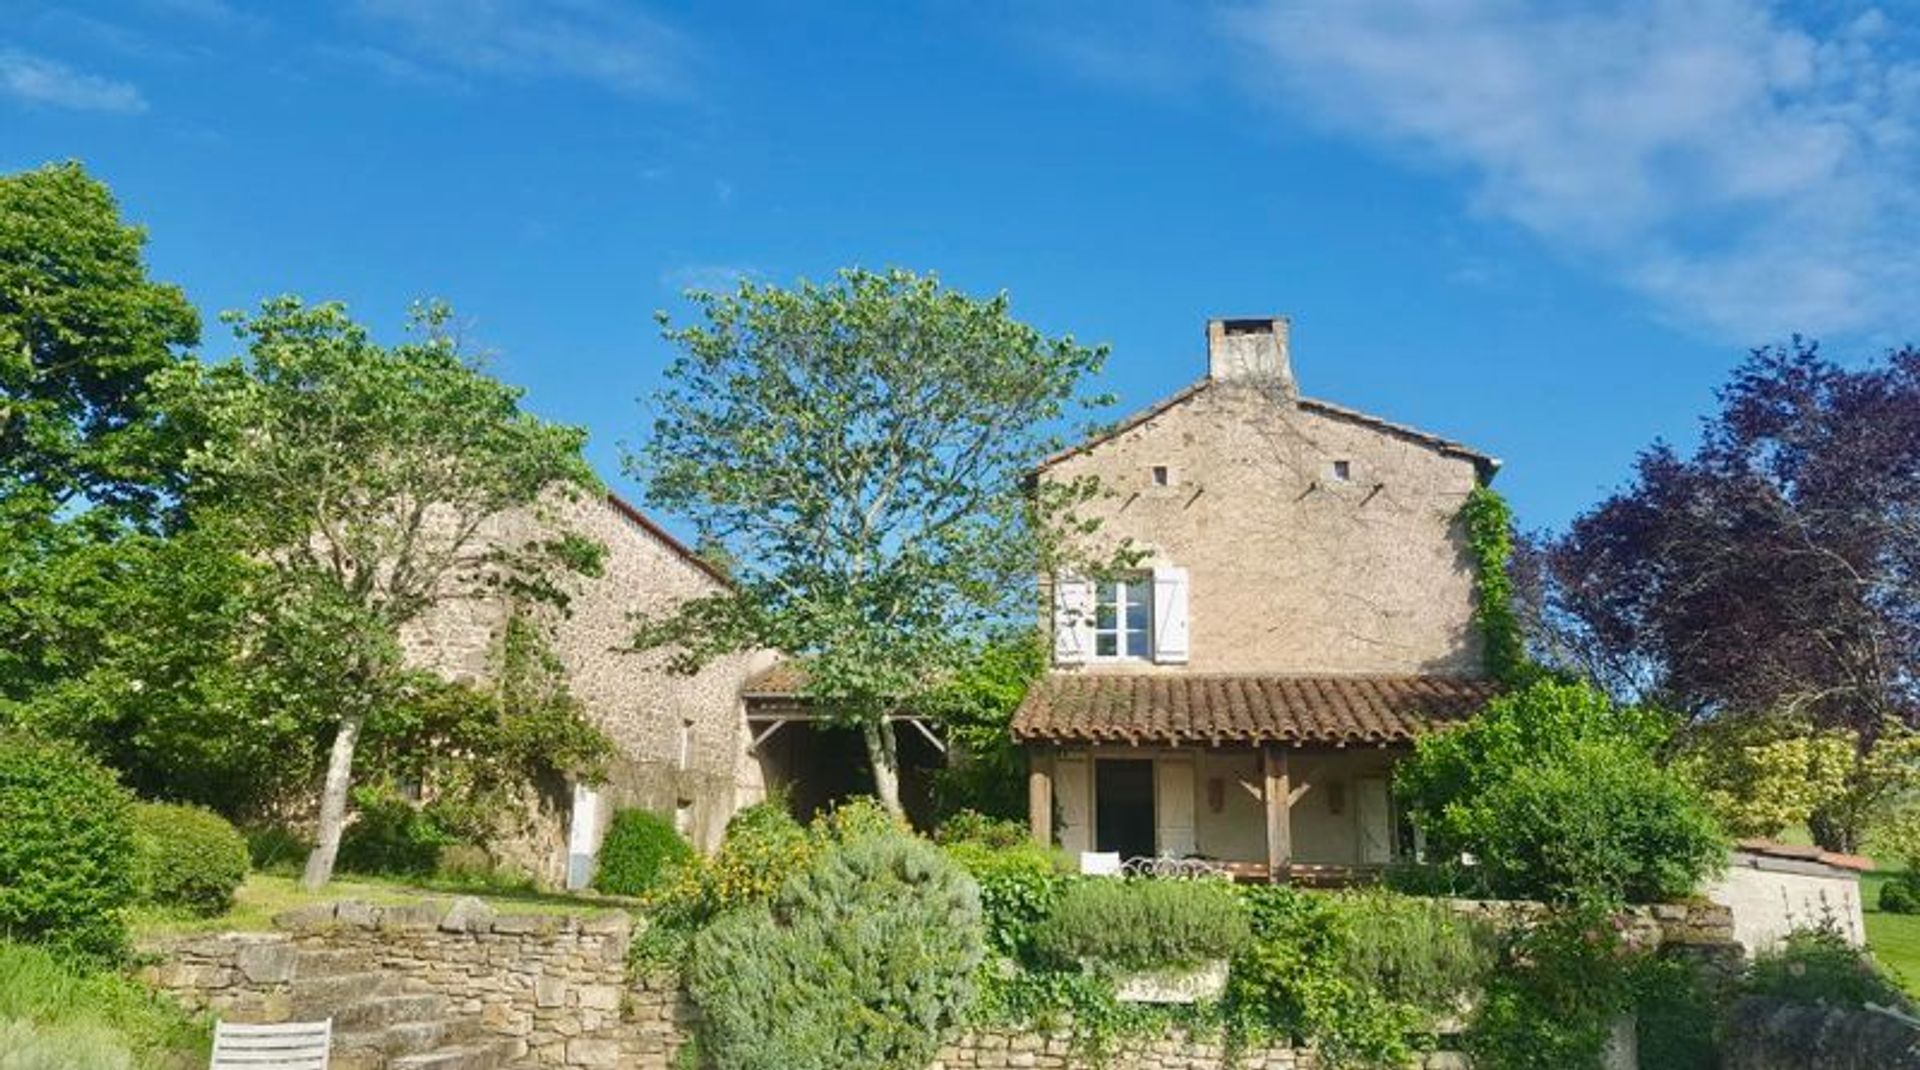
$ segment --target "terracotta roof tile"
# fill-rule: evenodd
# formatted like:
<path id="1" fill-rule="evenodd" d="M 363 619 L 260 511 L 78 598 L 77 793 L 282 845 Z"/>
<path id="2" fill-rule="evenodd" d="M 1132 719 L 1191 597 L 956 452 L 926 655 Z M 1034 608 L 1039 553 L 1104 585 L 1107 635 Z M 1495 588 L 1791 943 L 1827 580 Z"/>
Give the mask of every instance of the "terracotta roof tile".
<path id="1" fill-rule="evenodd" d="M 1057 674 L 1046 676 L 1033 686 L 1012 720 L 1014 738 L 1029 742 L 1219 743 L 1223 742 L 1366 743 L 1405 742 L 1432 728 L 1467 718 L 1495 694 L 1492 681 L 1440 676 L 1293 676 L 1246 674 Z"/>
<path id="2" fill-rule="evenodd" d="M 742 695 L 747 698 L 795 698 L 803 692 L 807 679 L 803 665 L 797 660 L 786 660 L 775 664 L 750 678 L 742 688 Z"/>

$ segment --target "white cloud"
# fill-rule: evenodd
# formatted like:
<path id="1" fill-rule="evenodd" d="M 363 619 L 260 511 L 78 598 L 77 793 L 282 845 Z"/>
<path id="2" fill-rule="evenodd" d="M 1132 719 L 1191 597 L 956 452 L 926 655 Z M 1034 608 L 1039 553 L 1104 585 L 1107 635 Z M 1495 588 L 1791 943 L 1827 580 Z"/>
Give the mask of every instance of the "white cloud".
<path id="1" fill-rule="evenodd" d="M 148 105 L 135 86 L 76 70 L 60 62 L 11 48 L 0 48 L 0 93 L 31 104 L 78 110 L 130 113 L 144 112 Z"/>
<path id="2" fill-rule="evenodd" d="M 685 91 L 690 45 L 680 32 L 631 6 L 603 0 L 360 0 L 359 10 L 376 23 L 396 30 L 398 39 L 391 44 L 450 67 L 475 74 L 564 78 L 593 83 L 616 91 L 652 95 L 671 95 Z"/>
<path id="3" fill-rule="evenodd" d="M 1920 327 L 1920 310 L 1910 298 L 1920 283 L 1920 68 L 1897 29 L 1871 10 L 1820 30 L 1796 24 L 1755 0 L 1667 0 L 1539 5 L 1507 0 L 1287 0 L 1229 11 L 1221 25 L 1251 52 L 1250 86 L 1360 140 L 1384 144 L 1467 178 L 1478 210 L 1517 223 L 1656 301 L 1669 316 L 1744 341 L 1767 340 L 1789 331 L 1888 333 Z"/>

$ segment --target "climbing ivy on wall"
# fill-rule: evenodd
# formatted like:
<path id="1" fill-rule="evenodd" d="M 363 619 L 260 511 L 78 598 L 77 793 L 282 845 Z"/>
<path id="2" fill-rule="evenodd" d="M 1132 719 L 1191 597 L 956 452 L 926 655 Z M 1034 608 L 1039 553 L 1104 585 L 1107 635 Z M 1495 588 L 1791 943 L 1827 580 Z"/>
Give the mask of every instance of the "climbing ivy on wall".
<path id="1" fill-rule="evenodd" d="M 1506 686 L 1517 686 L 1527 681 L 1534 672 L 1513 606 L 1513 585 L 1508 569 L 1513 553 L 1513 512 L 1503 497 L 1488 487 L 1477 486 L 1468 496 L 1460 512 L 1476 571 L 1476 602 L 1473 619 L 1484 640 L 1484 661 L 1489 674 Z"/>

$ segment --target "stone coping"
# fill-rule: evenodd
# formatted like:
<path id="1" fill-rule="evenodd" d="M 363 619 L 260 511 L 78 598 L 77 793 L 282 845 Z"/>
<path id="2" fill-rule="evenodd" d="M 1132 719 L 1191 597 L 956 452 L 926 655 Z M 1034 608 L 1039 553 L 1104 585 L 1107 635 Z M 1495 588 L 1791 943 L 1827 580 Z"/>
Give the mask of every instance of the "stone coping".
<path id="1" fill-rule="evenodd" d="M 320 932 L 338 928 L 370 930 L 435 930 L 451 933 L 494 933 L 516 935 L 548 935 L 564 933 L 630 934 L 634 920 L 623 911 L 583 914 L 525 913 L 502 912 L 485 900 L 470 895 L 449 899 L 431 899 L 401 904 L 375 904 L 354 900 L 315 904 L 275 914 L 271 922 L 280 931 L 294 933 Z"/>

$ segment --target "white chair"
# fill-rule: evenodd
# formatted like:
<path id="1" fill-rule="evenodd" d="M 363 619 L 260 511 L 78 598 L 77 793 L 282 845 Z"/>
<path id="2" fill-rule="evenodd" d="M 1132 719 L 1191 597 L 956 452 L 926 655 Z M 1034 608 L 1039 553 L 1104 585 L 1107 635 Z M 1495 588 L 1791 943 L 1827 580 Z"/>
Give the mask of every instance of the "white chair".
<path id="1" fill-rule="evenodd" d="M 331 1037 L 331 1018 L 317 1022 L 254 1025 L 220 1022 L 216 1024 L 211 1070 L 327 1070 Z"/>

